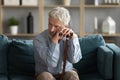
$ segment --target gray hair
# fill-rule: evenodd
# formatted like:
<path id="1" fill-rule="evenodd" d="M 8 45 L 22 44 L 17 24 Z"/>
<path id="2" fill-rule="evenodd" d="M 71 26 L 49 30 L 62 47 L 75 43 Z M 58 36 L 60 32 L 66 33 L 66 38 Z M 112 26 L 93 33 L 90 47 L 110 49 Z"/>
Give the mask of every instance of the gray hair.
<path id="1" fill-rule="evenodd" d="M 57 8 L 53 8 L 49 13 L 49 17 L 52 17 L 58 19 L 62 22 L 65 24 L 63 25 L 68 25 L 70 21 L 71 17 L 69 12 L 66 8 L 62 7 L 55 7 Z"/>

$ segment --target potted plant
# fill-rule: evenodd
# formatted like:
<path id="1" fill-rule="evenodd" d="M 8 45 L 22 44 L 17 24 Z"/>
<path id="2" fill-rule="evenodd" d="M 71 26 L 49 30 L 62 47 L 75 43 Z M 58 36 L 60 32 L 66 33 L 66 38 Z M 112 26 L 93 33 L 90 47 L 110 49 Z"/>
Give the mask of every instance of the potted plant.
<path id="1" fill-rule="evenodd" d="M 11 34 L 13 34 L 14 35 L 18 33 L 18 29 L 19 21 L 14 17 L 13 17 L 9 19 L 9 23 Z"/>

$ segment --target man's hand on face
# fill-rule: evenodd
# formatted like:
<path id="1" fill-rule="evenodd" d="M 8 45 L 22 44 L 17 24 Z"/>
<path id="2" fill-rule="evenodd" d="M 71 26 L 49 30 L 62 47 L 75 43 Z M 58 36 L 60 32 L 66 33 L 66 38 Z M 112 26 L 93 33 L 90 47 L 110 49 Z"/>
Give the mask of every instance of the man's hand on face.
<path id="1" fill-rule="evenodd" d="M 60 27 L 58 27 L 55 32 L 56 33 L 52 36 L 52 40 L 54 43 L 58 43 L 60 40 L 61 39 L 63 38 L 62 34 L 60 37 L 60 31 L 63 29 Z"/>
<path id="2" fill-rule="evenodd" d="M 64 37 L 68 38 L 72 38 L 76 36 L 76 35 L 73 31 L 73 30 L 67 27 L 60 27 L 56 30 L 56 34 L 52 37 L 53 42 L 56 43 L 60 43 L 58 42 L 64 38 Z"/>
<path id="3" fill-rule="evenodd" d="M 63 37 L 66 37 L 67 39 L 76 38 L 78 37 L 77 34 L 75 34 L 73 30 L 67 27 L 63 28 L 65 29 L 62 29 L 60 33 L 62 33 Z"/>

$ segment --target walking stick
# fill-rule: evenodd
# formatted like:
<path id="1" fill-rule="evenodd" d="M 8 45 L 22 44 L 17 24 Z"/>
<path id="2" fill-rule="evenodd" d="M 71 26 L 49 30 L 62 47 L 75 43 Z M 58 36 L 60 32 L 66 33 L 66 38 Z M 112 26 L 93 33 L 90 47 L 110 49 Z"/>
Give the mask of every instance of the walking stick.
<path id="1" fill-rule="evenodd" d="M 67 54 L 68 48 L 68 39 L 66 39 L 66 41 L 64 53 L 63 62 L 64 62 L 63 65 L 62 76 L 62 80 L 64 80 L 65 71 L 66 63 Z"/>
<path id="2" fill-rule="evenodd" d="M 64 80 L 65 72 L 66 62 L 68 49 L 68 44 L 69 38 L 74 34 L 72 33 L 71 32 L 70 36 L 66 36 L 66 40 L 64 53 L 63 62 L 63 68 L 62 73 L 61 80 Z"/>

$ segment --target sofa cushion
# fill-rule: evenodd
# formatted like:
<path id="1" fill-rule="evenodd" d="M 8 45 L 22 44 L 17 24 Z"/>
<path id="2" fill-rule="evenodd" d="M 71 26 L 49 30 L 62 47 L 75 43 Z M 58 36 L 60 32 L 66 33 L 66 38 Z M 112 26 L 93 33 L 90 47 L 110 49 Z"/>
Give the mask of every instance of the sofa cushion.
<path id="1" fill-rule="evenodd" d="M 100 46 L 102 45 L 106 45 L 104 40 L 102 36 L 103 35 L 97 34 L 93 34 L 95 35 L 90 35 L 85 37 L 79 38 L 79 42 L 81 47 L 82 54 L 87 54 L 95 50 Z"/>
<path id="2" fill-rule="evenodd" d="M 104 80 L 100 74 L 98 73 L 90 73 L 88 74 L 84 74 L 79 76 L 80 78 L 80 80 Z"/>
<path id="3" fill-rule="evenodd" d="M 34 77 L 22 75 L 10 75 L 9 79 L 12 80 L 34 80 Z"/>
<path id="4" fill-rule="evenodd" d="M 0 74 L 7 74 L 7 52 L 8 42 L 8 38 L 4 35 L 0 35 Z M 0 80 L 1 80 L 1 79 L 0 78 Z"/>
<path id="5" fill-rule="evenodd" d="M 8 79 L 7 75 L 4 75 L 0 74 L 0 80 L 8 80 Z"/>
<path id="6" fill-rule="evenodd" d="M 114 80 L 120 80 L 120 46 L 119 48 L 116 44 L 112 43 L 108 43 L 110 44 L 107 44 L 107 47 L 112 50 L 114 54 L 114 59 L 113 57 L 114 61 L 113 59 L 114 63 L 113 61 L 114 66 L 113 64 L 114 72 L 113 70 Z"/>
<path id="7" fill-rule="evenodd" d="M 102 45 L 105 45 L 105 42 L 103 38 L 100 34 L 96 34 L 94 35 L 90 35 L 85 37 L 79 38 L 79 42 L 81 47 L 82 57 L 82 59 L 76 64 L 74 64 L 74 66 L 79 72 L 79 74 L 84 74 L 92 72 L 96 72 L 97 68 L 97 56 L 96 52 L 98 47 Z"/>
<path id="8" fill-rule="evenodd" d="M 112 71 L 113 67 L 113 51 L 108 48 L 105 46 L 100 46 L 99 50 L 98 48 L 97 58 L 97 62 L 98 64 L 97 65 L 99 73 L 105 78 L 103 79 L 112 79 L 113 75 L 112 77 L 113 73 L 113 69 Z"/>
<path id="9" fill-rule="evenodd" d="M 8 61 L 9 65 L 8 63 L 8 68 L 9 74 L 20 74 L 24 75 L 22 74 L 29 75 L 34 75 L 35 74 L 34 65 L 35 61 L 34 63 L 34 56 L 33 43 L 32 42 L 34 41 L 30 40 L 15 40 L 15 39 L 11 41 L 9 46 Z"/>

